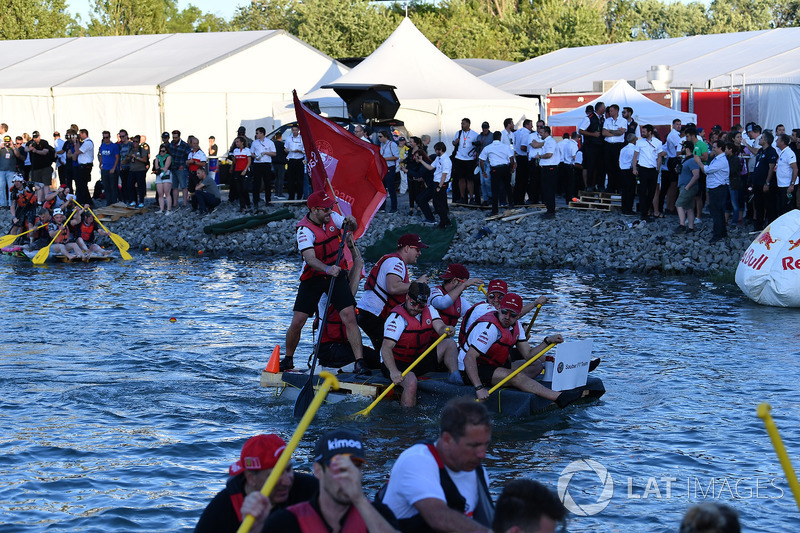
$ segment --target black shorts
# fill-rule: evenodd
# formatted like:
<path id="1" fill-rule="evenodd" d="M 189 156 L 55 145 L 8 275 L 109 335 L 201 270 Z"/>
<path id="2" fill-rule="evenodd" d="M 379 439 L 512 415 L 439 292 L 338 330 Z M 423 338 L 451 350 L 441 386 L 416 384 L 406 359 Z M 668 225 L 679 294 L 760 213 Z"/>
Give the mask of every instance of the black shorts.
<path id="1" fill-rule="evenodd" d="M 293 310 L 311 316 L 317 312 L 318 305 L 322 295 L 327 293 L 330 287 L 330 276 L 315 276 L 307 280 L 301 280 Z M 349 285 L 346 272 L 342 271 L 335 281 L 331 301 L 335 309 L 340 312 L 345 308 L 355 306 L 355 300 Z"/>
<path id="2" fill-rule="evenodd" d="M 498 366 L 477 363 L 478 376 L 481 384 L 482 384 L 486 387 L 492 387 L 492 378 L 497 368 L 502 368 L 511 369 L 511 360 L 509 357 L 504 365 Z M 471 382 L 466 372 L 462 370 L 461 373 L 462 379 L 468 386 Z"/>
<path id="3" fill-rule="evenodd" d="M 362 309 L 358 309 L 357 322 L 359 326 L 373 344 L 373 348 L 378 351 L 380 350 L 384 332 L 385 319 L 382 319 L 368 311 Z"/>

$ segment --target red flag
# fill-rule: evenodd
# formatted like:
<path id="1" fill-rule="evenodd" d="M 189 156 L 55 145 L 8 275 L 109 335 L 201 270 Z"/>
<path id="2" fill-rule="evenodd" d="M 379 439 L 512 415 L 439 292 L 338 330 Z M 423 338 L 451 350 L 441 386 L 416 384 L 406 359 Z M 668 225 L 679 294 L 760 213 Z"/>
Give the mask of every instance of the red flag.
<path id="1" fill-rule="evenodd" d="M 374 216 L 387 196 L 382 180 L 387 171 L 387 165 L 377 146 L 357 138 L 341 126 L 314 113 L 300 102 L 295 91 L 293 91 L 294 104 L 298 123 L 300 128 L 313 190 L 325 189 L 337 199 L 337 211 L 344 215 L 352 214 L 358 222 L 358 229 L 353 236 L 357 239 L 365 232 Z"/>

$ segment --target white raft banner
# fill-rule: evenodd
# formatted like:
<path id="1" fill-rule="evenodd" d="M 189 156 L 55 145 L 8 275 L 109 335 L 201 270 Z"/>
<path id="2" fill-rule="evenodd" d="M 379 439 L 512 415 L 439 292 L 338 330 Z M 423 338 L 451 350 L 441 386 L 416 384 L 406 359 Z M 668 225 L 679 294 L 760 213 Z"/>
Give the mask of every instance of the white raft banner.
<path id="1" fill-rule="evenodd" d="M 800 307 L 800 210 L 792 210 L 775 220 L 765 229 L 760 234 L 747 249 L 741 259 L 736 272 L 735 281 L 744 294 L 759 304 L 784 307 Z"/>
<path id="2" fill-rule="evenodd" d="M 585 386 L 587 382 L 589 369 L 589 363 L 591 359 L 593 344 L 592 340 L 564 342 L 556 346 L 554 357 L 546 357 L 544 380 L 552 382 L 551 387 L 553 391 L 560 391 L 573 389 L 577 387 Z"/>

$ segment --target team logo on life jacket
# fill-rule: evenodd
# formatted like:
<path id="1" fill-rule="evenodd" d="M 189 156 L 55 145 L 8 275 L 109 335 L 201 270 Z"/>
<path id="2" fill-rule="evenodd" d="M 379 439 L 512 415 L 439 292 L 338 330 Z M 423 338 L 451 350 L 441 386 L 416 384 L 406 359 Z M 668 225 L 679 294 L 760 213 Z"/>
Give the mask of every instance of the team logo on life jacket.
<path id="1" fill-rule="evenodd" d="M 557 372 L 560 373 L 563 371 L 564 367 L 564 366 L 563 362 L 559 362 L 557 369 Z"/>
<path id="2" fill-rule="evenodd" d="M 427 319 L 426 322 L 427 325 L 430 325 L 431 323 L 431 319 Z"/>
<path id="3" fill-rule="evenodd" d="M 330 226 L 328 231 L 332 232 L 336 230 L 335 226 L 331 225 L 333 226 Z"/>

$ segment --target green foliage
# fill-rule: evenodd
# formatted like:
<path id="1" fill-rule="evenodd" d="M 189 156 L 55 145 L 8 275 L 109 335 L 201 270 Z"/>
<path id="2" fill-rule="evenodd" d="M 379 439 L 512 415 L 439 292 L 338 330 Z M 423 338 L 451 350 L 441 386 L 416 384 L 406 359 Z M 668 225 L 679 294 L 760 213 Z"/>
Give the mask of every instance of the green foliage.
<path id="1" fill-rule="evenodd" d="M 4 9 L 0 11 L 0 40 L 13 40 L 61 37 L 67 36 L 69 30 L 76 21 L 66 12 L 66 0 L 6 0 Z"/>
<path id="2" fill-rule="evenodd" d="M 670 0 L 439 0 L 412 0 L 408 5 L 408 14 L 417 27 L 445 54 L 453 58 L 478 57 L 519 61 L 566 47 L 574 47 L 636 40 L 669 38 L 703 34 L 759 30 L 800 25 L 800 0 L 694 0 L 690 2 Z M 0 14 L 0 39 L 21 39 L 84 35 L 106 35 L 283 29 L 334 57 L 366 56 L 373 52 L 397 26 L 406 12 L 405 3 L 363 0 L 254 0 L 238 9 L 229 21 L 191 5 L 179 11 L 176 0 L 93 0 L 93 13 L 83 26 L 66 12 L 66 0 L 7 0 L 7 7 Z"/>

